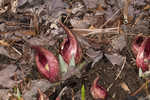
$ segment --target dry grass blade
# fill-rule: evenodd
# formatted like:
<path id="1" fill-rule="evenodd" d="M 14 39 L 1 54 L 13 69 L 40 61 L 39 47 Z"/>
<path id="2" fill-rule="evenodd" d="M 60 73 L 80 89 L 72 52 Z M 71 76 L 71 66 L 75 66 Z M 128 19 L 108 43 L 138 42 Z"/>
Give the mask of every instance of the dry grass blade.
<path id="1" fill-rule="evenodd" d="M 118 9 L 112 16 L 112 17 L 107 20 L 102 26 L 99 27 L 102 28 L 110 22 L 120 11 L 120 9 Z"/>
<path id="2" fill-rule="evenodd" d="M 134 96 L 138 94 L 142 89 L 146 87 L 146 85 L 150 83 L 150 79 L 149 81 L 148 79 L 146 84 L 144 83 L 142 84 L 140 88 L 139 88 L 134 92 L 130 95 L 133 96 Z"/>
<path id="3" fill-rule="evenodd" d="M 121 69 L 117 75 L 115 79 L 115 82 L 119 77 L 124 68 L 126 61 L 126 57 L 124 57 L 124 61 L 122 65 Z M 114 84 L 114 82 L 112 83 L 108 86 L 107 91 L 109 91 Z"/>
<path id="4" fill-rule="evenodd" d="M 120 71 L 119 72 L 115 79 L 116 81 L 118 79 L 121 74 L 121 73 L 123 70 L 125 66 L 126 61 L 126 57 L 124 57 L 124 61 Z"/>
<path id="5" fill-rule="evenodd" d="M 66 86 L 61 90 L 61 91 L 57 97 L 56 100 L 60 100 L 61 97 L 64 91 L 68 89 Z"/>
<path id="6" fill-rule="evenodd" d="M 124 2 L 123 15 L 125 20 L 128 24 L 128 16 L 129 18 L 128 13 L 128 8 L 131 0 L 124 0 Z"/>
<path id="7" fill-rule="evenodd" d="M 38 23 L 39 25 L 38 18 L 35 13 L 33 16 L 33 25 L 35 29 L 35 32 L 38 33 L 39 29 Z M 34 35 L 35 35 L 35 34 L 34 33 Z"/>
<path id="8" fill-rule="evenodd" d="M 97 34 L 102 33 L 112 33 L 110 32 L 115 33 L 116 33 L 118 29 L 118 27 L 114 28 L 110 28 L 102 29 L 72 29 L 72 31 L 77 32 L 89 32 L 86 34 L 80 34 L 84 36 L 85 36 Z"/>

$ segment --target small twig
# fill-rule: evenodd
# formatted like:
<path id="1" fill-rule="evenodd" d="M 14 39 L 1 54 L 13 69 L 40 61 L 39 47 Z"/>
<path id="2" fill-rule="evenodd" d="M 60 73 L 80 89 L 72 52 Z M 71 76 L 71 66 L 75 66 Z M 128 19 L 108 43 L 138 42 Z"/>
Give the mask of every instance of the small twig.
<path id="1" fill-rule="evenodd" d="M 131 94 L 131 96 L 134 96 L 140 92 L 146 85 L 144 82 L 141 87 Z M 147 80 L 147 84 L 149 84 L 150 82 L 150 80 Z"/>
<path id="2" fill-rule="evenodd" d="M 146 95 L 149 95 L 148 86 L 148 80 L 146 78 L 145 87 Z"/>
<path id="3" fill-rule="evenodd" d="M 112 16 L 112 17 L 107 20 L 102 26 L 99 27 L 102 28 L 110 22 L 114 16 L 115 16 L 119 13 L 120 9 L 118 9 Z"/>
<path id="4" fill-rule="evenodd" d="M 73 88 L 72 90 L 71 88 L 72 92 L 72 100 L 75 100 Z"/>
<path id="5" fill-rule="evenodd" d="M 85 31 L 90 33 L 84 34 L 83 35 L 83 36 L 94 35 L 94 34 L 98 34 L 103 32 L 104 33 L 109 33 L 113 32 L 114 33 L 115 32 L 116 33 L 118 29 L 118 27 L 114 27 L 116 28 L 112 28 L 98 29 L 72 29 L 72 31 Z"/>
<path id="6" fill-rule="evenodd" d="M 109 92 L 110 88 L 115 84 L 113 83 L 111 83 L 107 88 L 107 92 Z"/>
<path id="7" fill-rule="evenodd" d="M 36 34 L 34 30 L 35 29 L 31 29 L 32 27 L 29 28 L 32 30 L 21 29 L 13 30 L 9 31 L 11 30 L 4 32 L 0 32 L 0 34 L 11 34 L 9 33 L 13 34 L 11 33 L 16 33 L 16 32 L 25 34 L 29 35 L 33 35 L 34 36 Z"/>
<path id="8" fill-rule="evenodd" d="M 128 9 L 130 2 L 130 0 L 124 0 L 124 1 L 123 14 L 124 20 L 127 24 L 128 22 L 128 16 L 129 18 L 128 13 Z"/>
<path id="9" fill-rule="evenodd" d="M 75 31 L 81 31 L 94 32 L 92 31 L 96 32 L 94 31 L 103 32 L 110 32 L 110 31 L 118 29 L 118 27 L 114 27 L 116 28 L 111 28 L 99 29 L 77 29 L 75 28 L 70 30 Z"/>
<path id="10" fill-rule="evenodd" d="M 84 36 L 92 35 L 102 33 L 102 32 L 105 33 L 109 33 L 113 32 L 117 33 L 118 27 L 116 28 L 109 28 L 101 30 L 94 30 L 94 31 L 87 34 L 83 35 Z"/>
<path id="11" fill-rule="evenodd" d="M 124 61 L 121 69 L 115 79 L 116 81 L 118 79 L 121 73 L 125 66 L 126 61 L 126 57 L 124 57 Z"/>
<path id="12" fill-rule="evenodd" d="M 124 57 L 124 61 L 122 65 L 121 69 L 117 75 L 115 79 L 115 81 L 118 79 L 121 74 L 121 73 L 123 70 L 125 66 L 126 61 L 126 57 Z M 114 84 L 114 82 L 112 83 L 108 86 L 107 91 L 111 90 L 110 89 Z"/>
<path id="13" fill-rule="evenodd" d="M 17 50 L 16 48 L 12 47 L 11 47 L 15 52 L 22 56 L 22 53 Z"/>
<path id="14" fill-rule="evenodd" d="M 69 18 L 68 14 L 64 21 L 65 24 L 68 18 Z"/>
<path id="15" fill-rule="evenodd" d="M 56 100 L 60 100 L 61 97 L 64 91 L 68 89 L 66 85 L 61 91 L 57 97 Z"/>
<path id="16" fill-rule="evenodd" d="M 78 29 L 75 28 L 70 30 L 74 31 L 82 31 L 93 32 L 94 31 L 105 32 L 105 30 L 113 30 L 119 28 L 117 27 L 113 28 L 109 28 L 101 29 Z"/>
<path id="17" fill-rule="evenodd" d="M 77 32 L 84 32 L 86 33 L 81 33 L 82 37 L 83 36 L 87 36 L 93 34 L 94 35 L 95 34 L 104 33 L 108 33 L 112 35 L 119 34 L 119 31 L 117 30 L 120 30 L 120 27 L 114 27 L 116 28 L 112 28 L 98 29 L 71 29 L 71 31 Z M 133 33 L 129 33 L 126 35 L 133 36 L 138 35 Z M 89 32 L 91 33 L 88 33 Z M 80 34 L 80 33 L 79 33 L 79 34 Z"/>

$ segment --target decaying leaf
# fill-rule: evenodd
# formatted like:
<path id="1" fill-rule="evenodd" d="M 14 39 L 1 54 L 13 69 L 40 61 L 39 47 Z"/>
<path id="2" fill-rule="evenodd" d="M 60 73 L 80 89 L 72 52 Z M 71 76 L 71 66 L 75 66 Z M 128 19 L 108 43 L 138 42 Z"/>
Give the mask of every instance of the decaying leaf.
<path id="1" fill-rule="evenodd" d="M 73 8 L 71 10 L 72 13 L 75 14 L 80 13 L 78 12 L 83 13 L 84 11 L 84 6 L 81 2 L 77 2 L 73 4 Z"/>
<path id="2" fill-rule="evenodd" d="M 127 44 L 125 39 L 125 35 L 120 35 L 116 37 L 112 39 L 112 40 L 111 44 L 113 48 L 117 50 L 122 51 L 122 50 L 126 45 Z"/>
<path id="3" fill-rule="evenodd" d="M 28 0 L 18 0 L 18 4 L 17 7 L 19 7 L 25 4 Z"/>
<path id="4" fill-rule="evenodd" d="M 97 6 L 97 0 L 83 0 L 83 1 L 87 8 L 96 8 Z"/>
<path id="5" fill-rule="evenodd" d="M 101 51 L 95 51 L 94 49 L 90 48 L 89 48 L 86 53 L 88 57 L 89 55 L 90 59 L 92 59 L 93 62 L 91 67 L 93 67 L 97 61 L 98 62 L 101 58 L 102 60 L 103 54 Z"/>
<path id="6" fill-rule="evenodd" d="M 100 54 L 101 54 L 101 51 L 95 51 L 94 49 L 90 48 L 86 51 L 86 55 L 91 58 L 92 58 L 92 59 L 96 57 Z"/>
<path id="7" fill-rule="evenodd" d="M 104 54 L 107 58 L 113 65 L 117 65 L 121 66 L 123 64 L 124 58 L 124 57 L 119 54 L 115 53 L 113 54 Z"/>
<path id="8" fill-rule="evenodd" d="M 8 100 L 9 98 L 9 92 L 8 94 L 9 90 L 10 89 L 0 89 L 0 100 Z"/>
<path id="9" fill-rule="evenodd" d="M 124 2 L 123 14 L 124 16 L 125 21 L 128 22 L 128 17 L 129 19 L 128 12 L 128 8 L 131 0 L 123 0 Z"/>
<path id="10" fill-rule="evenodd" d="M 56 84 L 51 84 L 48 80 L 44 79 L 39 79 L 41 80 L 33 80 L 31 83 L 31 88 L 28 90 L 26 90 L 23 96 L 24 100 L 37 100 L 37 98 L 33 96 L 36 95 L 38 93 L 38 89 L 39 89 L 43 92 L 44 92 L 49 88 L 54 86 L 58 84 L 54 83 Z"/>
<path id="11" fill-rule="evenodd" d="M 76 33 L 77 35 L 76 35 L 77 39 L 79 42 L 82 48 L 83 47 L 86 48 L 87 50 L 88 48 L 93 47 L 89 44 L 88 40 L 84 36 L 80 35 L 78 33 L 75 32 L 73 32 Z M 87 33 L 89 33 L 87 32 Z M 80 33 L 80 32 L 79 32 Z M 84 33 L 85 33 L 85 32 Z"/>
<path id="12" fill-rule="evenodd" d="M 15 72 L 17 68 L 17 66 L 13 65 L 0 65 L 1 67 L 4 66 L 5 66 L 5 69 L 2 69 L 0 72 L 0 77 L 1 75 L 0 80 L 0 85 L 6 88 L 11 88 L 17 84 L 18 82 L 11 79 L 11 77 L 12 77 L 18 72 Z"/>
<path id="13" fill-rule="evenodd" d="M 71 21 L 70 21 L 72 26 L 75 28 L 80 29 L 85 29 L 89 27 L 90 25 L 90 24 L 89 20 L 86 20 L 82 19 L 84 20 L 75 19 L 71 19 Z"/>
<path id="14" fill-rule="evenodd" d="M 48 44 L 52 46 L 56 43 L 56 40 L 51 40 L 48 38 L 53 36 L 46 37 L 42 36 L 40 37 L 34 37 L 30 39 L 25 40 L 30 44 L 33 45 L 38 45 L 45 46 L 43 45 Z"/>
<path id="15" fill-rule="evenodd" d="M 4 47 L 0 47 L 0 54 L 5 55 L 3 56 L 11 57 L 8 52 Z"/>

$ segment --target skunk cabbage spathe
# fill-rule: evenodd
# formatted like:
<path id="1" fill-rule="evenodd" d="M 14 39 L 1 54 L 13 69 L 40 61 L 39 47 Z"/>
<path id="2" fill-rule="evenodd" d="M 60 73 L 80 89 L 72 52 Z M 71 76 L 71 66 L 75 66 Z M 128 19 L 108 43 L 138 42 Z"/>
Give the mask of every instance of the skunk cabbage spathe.
<path id="1" fill-rule="evenodd" d="M 142 69 L 143 72 L 149 70 L 150 64 L 150 37 L 146 37 L 148 38 L 145 38 L 140 47 L 138 51 L 138 53 L 136 59 L 136 63 L 138 67 Z"/>
<path id="2" fill-rule="evenodd" d="M 32 46 L 33 50 L 34 48 L 36 52 L 35 57 L 37 67 L 39 72 L 47 78 L 50 82 L 54 82 L 58 81 L 60 77 L 59 74 L 59 64 L 56 58 L 53 54 L 54 53 L 52 53 L 44 48 L 43 48 L 39 46 Z"/>
<path id="3" fill-rule="evenodd" d="M 138 52 L 139 49 L 145 38 L 146 37 L 141 36 L 137 36 L 133 42 L 132 45 L 132 50 L 135 56 L 137 56 Z"/>
<path id="4" fill-rule="evenodd" d="M 76 58 L 75 59 L 75 63 L 79 63 L 81 59 L 82 55 L 82 52 L 77 40 L 76 39 L 72 32 L 64 25 L 60 22 L 59 23 L 63 28 L 65 31 L 67 35 L 67 38 L 64 39 L 61 45 L 61 48 L 60 52 L 63 58 L 67 64 L 69 64 L 72 57 Z"/>
<path id="5" fill-rule="evenodd" d="M 98 84 L 99 77 L 97 77 L 94 81 L 91 87 L 90 91 L 94 99 L 99 100 L 99 99 L 102 100 L 100 99 L 105 100 L 107 95 L 106 91 L 103 87 Z"/>

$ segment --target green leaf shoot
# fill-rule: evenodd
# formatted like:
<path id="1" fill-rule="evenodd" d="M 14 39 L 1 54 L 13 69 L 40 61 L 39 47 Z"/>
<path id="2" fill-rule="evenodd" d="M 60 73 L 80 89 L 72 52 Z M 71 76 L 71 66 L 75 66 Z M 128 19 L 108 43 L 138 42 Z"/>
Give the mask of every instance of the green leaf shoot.
<path id="1" fill-rule="evenodd" d="M 81 100 L 85 100 L 85 88 L 83 83 L 81 90 Z"/>
<path id="2" fill-rule="evenodd" d="M 59 54 L 59 61 L 61 73 L 67 73 L 68 64 L 64 61 L 63 57 Z"/>

